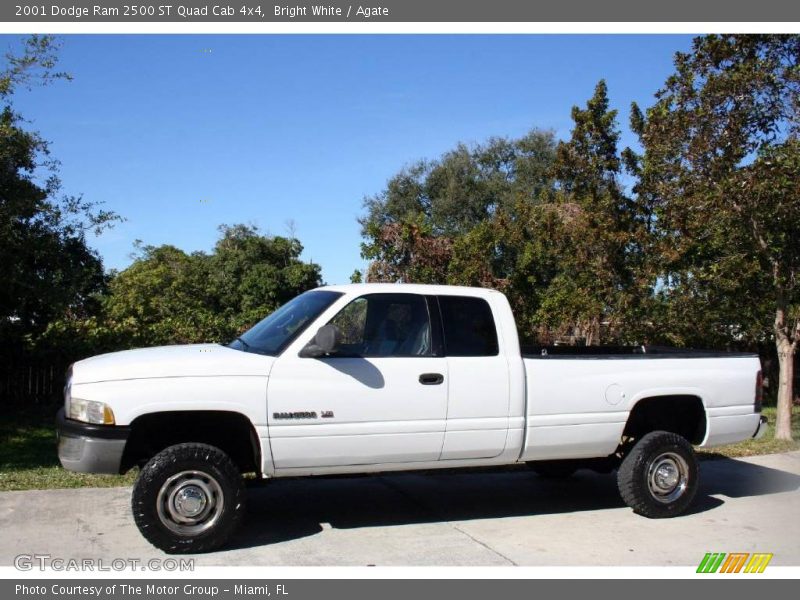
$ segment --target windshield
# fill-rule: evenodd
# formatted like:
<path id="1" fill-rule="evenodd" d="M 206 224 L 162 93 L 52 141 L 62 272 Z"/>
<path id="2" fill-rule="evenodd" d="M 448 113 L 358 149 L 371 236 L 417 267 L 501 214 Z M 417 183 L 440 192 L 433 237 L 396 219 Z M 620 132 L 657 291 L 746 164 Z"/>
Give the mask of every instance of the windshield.
<path id="1" fill-rule="evenodd" d="M 314 320 L 337 299 L 343 294 L 337 292 L 322 290 L 305 292 L 288 302 L 230 343 L 229 347 L 234 349 L 270 355 L 277 355 L 297 337 Z"/>

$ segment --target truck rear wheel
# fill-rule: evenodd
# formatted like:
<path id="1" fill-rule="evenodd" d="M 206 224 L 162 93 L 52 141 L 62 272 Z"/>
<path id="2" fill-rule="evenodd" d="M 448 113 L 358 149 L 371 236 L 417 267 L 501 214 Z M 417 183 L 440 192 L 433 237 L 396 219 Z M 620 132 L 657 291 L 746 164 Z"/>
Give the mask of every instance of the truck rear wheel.
<path id="1" fill-rule="evenodd" d="M 689 507 L 696 493 L 698 485 L 698 466 L 692 446 L 685 438 L 672 432 L 656 431 L 647 434 L 636 443 L 621 463 L 617 477 L 619 491 L 625 503 L 637 513 L 649 518 L 666 518 L 680 515 Z"/>
<path id="2" fill-rule="evenodd" d="M 227 454 L 218 448 L 205 444 L 187 443 L 168 447 L 150 460 L 141 471 L 133 489 L 132 506 L 134 519 L 142 535 L 154 546 L 168 553 L 196 553 L 209 551 L 224 545 L 241 521 L 244 513 L 246 494 L 240 473 Z"/>

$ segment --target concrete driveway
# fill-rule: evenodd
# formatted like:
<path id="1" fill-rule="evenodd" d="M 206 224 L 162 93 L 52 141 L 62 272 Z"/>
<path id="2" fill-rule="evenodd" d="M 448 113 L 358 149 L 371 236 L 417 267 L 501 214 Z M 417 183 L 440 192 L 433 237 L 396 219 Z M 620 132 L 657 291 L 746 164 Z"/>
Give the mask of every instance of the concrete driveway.
<path id="1" fill-rule="evenodd" d="M 566 481 L 547 481 L 525 470 L 387 475 L 383 476 L 281 480 L 250 489 L 249 510 L 244 526 L 227 550 L 195 557 L 197 565 L 640 565 L 696 565 L 706 552 L 774 552 L 773 565 L 800 565 L 800 452 L 735 460 L 723 459 L 701 462 L 702 485 L 691 514 L 669 520 L 650 520 L 635 515 L 619 500 L 614 477 L 583 471 Z M 0 565 L 11 565 L 16 554 L 47 554 L 61 558 L 143 559 L 165 556 L 145 542 L 136 529 L 129 510 L 130 488 L 55 490 L 0 493 Z"/>

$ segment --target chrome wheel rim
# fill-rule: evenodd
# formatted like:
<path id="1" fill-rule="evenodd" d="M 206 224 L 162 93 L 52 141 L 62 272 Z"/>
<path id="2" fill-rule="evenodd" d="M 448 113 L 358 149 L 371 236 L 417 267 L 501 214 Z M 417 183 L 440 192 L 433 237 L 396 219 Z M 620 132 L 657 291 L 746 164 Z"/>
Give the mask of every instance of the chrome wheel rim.
<path id="1" fill-rule="evenodd" d="M 655 500 L 664 504 L 672 503 L 683 495 L 688 488 L 689 474 L 689 467 L 687 461 L 677 453 L 668 452 L 659 455 L 652 461 L 648 470 L 647 480 L 650 493 Z"/>
<path id="2" fill-rule="evenodd" d="M 190 470 L 178 473 L 167 479 L 159 490 L 157 501 L 157 512 L 160 520 L 168 529 L 180 535 L 192 536 L 203 532 L 214 526 L 221 514 L 224 506 L 224 499 L 221 487 L 213 477 L 201 471 Z"/>

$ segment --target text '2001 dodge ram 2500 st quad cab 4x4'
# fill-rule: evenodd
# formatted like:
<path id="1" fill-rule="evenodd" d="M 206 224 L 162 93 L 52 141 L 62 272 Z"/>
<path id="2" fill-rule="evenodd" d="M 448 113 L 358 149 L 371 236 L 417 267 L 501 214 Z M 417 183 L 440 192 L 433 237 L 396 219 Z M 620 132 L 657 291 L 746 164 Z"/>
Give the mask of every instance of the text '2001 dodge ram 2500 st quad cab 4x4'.
<path id="1" fill-rule="evenodd" d="M 135 522 L 146 539 L 166 552 L 201 552 L 223 545 L 242 518 L 246 499 L 241 474 L 251 472 L 262 478 L 500 465 L 525 463 L 544 476 L 565 476 L 581 466 L 608 472 L 616 469 L 621 498 L 637 513 L 654 518 L 676 516 L 688 507 L 698 487 L 698 469 L 692 445 L 711 446 L 739 441 L 762 434 L 760 362 L 756 355 L 630 348 L 565 350 L 541 348 L 523 355 L 510 305 L 502 293 L 486 289 L 404 284 L 366 284 L 324 287 L 299 295 L 228 345 L 183 345 L 111 353 L 76 362 L 69 371 L 64 409 L 59 415 L 59 455 L 64 468 L 82 472 L 122 473 L 135 466 L 142 467 L 131 498 Z"/>

